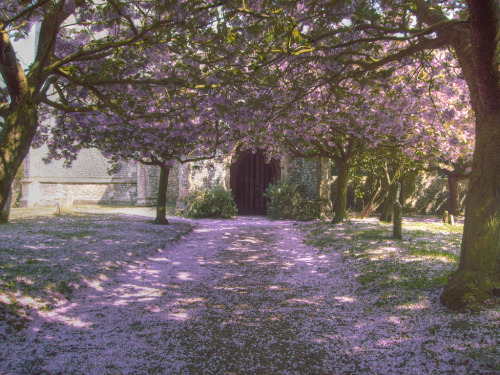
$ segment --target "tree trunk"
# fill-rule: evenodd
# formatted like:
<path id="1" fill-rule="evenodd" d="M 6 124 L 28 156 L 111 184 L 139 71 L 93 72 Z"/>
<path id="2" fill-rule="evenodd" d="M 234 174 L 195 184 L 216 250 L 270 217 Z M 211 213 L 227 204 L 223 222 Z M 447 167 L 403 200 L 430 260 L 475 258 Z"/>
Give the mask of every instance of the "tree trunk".
<path id="1" fill-rule="evenodd" d="M 454 46 L 469 87 L 472 105 L 476 116 L 476 137 L 471 176 L 466 201 L 465 222 L 458 270 L 450 276 L 441 296 L 441 302 L 448 307 L 459 310 L 476 310 L 481 308 L 485 300 L 500 293 L 500 176 L 498 172 L 500 168 L 500 79 L 498 55 L 498 38 L 500 14 L 500 6 L 497 0 L 468 0 L 469 19 L 467 23 L 470 39 L 461 38 L 465 46 L 457 42 Z"/>
<path id="2" fill-rule="evenodd" d="M 170 167 L 162 165 L 160 168 L 160 173 L 158 191 L 156 206 L 156 217 L 153 223 L 160 225 L 168 225 L 169 223 L 166 217 L 166 205 L 167 199 L 166 197 Z"/>
<path id="3" fill-rule="evenodd" d="M 418 171 L 413 170 L 404 174 L 401 179 L 401 185 L 400 202 L 404 207 L 407 202 L 416 189 L 416 183 L 418 175 Z"/>
<path id="4" fill-rule="evenodd" d="M 336 193 L 335 210 L 335 215 L 332 221 L 334 224 L 343 222 L 347 217 L 347 190 L 349 178 L 349 174 L 350 170 L 348 162 L 344 161 L 339 161 L 341 162 L 337 162 L 339 173 L 338 177 L 336 181 L 337 189 Z"/>
<path id="5" fill-rule="evenodd" d="M 377 190 L 370 199 L 358 216 L 360 219 L 364 219 L 370 215 L 378 206 L 375 202 L 379 195 L 383 193 L 384 189 L 381 185 Z"/>
<path id="6" fill-rule="evenodd" d="M 9 193 L 8 198 L 5 205 L 4 204 L 4 208 L 1 212 L 0 210 L 0 224 L 2 224 L 7 223 L 9 219 L 11 206 L 12 194 L 12 188 Z"/>
<path id="7" fill-rule="evenodd" d="M 400 174 L 402 166 L 404 165 L 400 164 L 399 166 L 395 165 L 392 166 L 392 172 L 390 172 L 388 167 L 386 164 L 386 169 L 385 171 L 386 177 L 380 180 L 380 186 L 365 206 L 361 212 L 358 216 L 359 218 L 363 219 L 367 217 L 381 205 L 384 202 L 390 206 L 385 207 L 382 217 L 389 215 L 389 212 L 385 212 L 389 210 L 392 218 L 392 207 L 394 202 L 397 198 L 398 193 L 399 189 L 399 184 L 394 183 L 397 179 Z M 397 190 L 391 194 L 391 190 L 395 184 Z M 389 190 L 388 194 L 385 193 Z M 389 218 L 389 222 L 392 220 Z"/>
<path id="8" fill-rule="evenodd" d="M 364 208 L 358 216 L 360 219 L 364 219 L 367 217 L 374 211 L 378 208 L 383 201 L 384 196 L 389 188 L 391 187 L 391 186 L 390 182 L 385 185 L 381 185 L 368 202 Z"/>
<path id="9" fill-rule="evenodd" d="M 462 240 L 461 253 L 458 269 L 449 279 L 441 296 L 442 303 L 453 309 L 461 310 L 466 309 L 473 310 L 480 309 L 482 302 L 494 295 L 499 295 L 500 287 L 500 174 L 495 171 L 500 171 L 500 133 L 497 128 L 500 123 L 500 109 L 493 115 L 476 110 L 476 145 L 470 182 L 467 196 L 464 231 Z"/>
<path id="10" fill-rule="evenodd" d="M 450 174 L 446 177 L 448 178 L 449 194 L 449 210 L 448 210 L 451 215 L 457 216 L 459 213 L 459 187 L 458 183 L 460 179 L 459 177 Z"/>
<path id="11" fill-rule="evenodd" d="M 380 221 L 391 223 L 393 214 L 394 202 L 398 201 L 398 197 L 400 189 L 400 183 L 394 183 L 389 187 L 389 192 L 387 196 L 384 201 L 382 211 L 380 218 Z"/>
<path id="12" fill-rule="evenodd" d="M 400 202 L 396 200 L 393 204 L 394 219 L 393 226 L 393 238 L 396 239 L 401 240 L 402 238 L 402 206 Z"/>
<path id="13" fill-rule="evenodd" d="M 28 102 L 22 103 L 13 111 L 6 118 L 3 128 L 0 132 L 0 212 L 3 212 L 8 199 L 12 183 L 14 180 L 17 172 L 28 152 L 38 124 L 37 119 L 37 106 Z M 5 220 L 3 216 L 0 220 Z"/>

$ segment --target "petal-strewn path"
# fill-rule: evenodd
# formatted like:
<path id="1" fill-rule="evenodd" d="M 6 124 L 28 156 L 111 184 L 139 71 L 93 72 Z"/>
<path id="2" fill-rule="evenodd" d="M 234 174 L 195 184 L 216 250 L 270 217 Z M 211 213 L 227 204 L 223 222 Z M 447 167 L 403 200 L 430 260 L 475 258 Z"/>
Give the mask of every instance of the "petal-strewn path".
<path id="1" fill-rule="evenodd" d="M 201 220 L 189 236 L 145 261 L 118 272 L 114 278 L 97 283 L 77 294 L 68 304 L 37 318 L 29 329 L 24 341 L 7 344 L 7 362 L 2 365 L 9 373 L 32 374 L 279 374 L 408 374 L 430 373 L 463 373 L 452 357 L 448 366 L 434 351 L 437 343 L 429 332 L 433 321 L 414 321 L 390 315 L 369 315 L 369 302 L 356 296 L 355 276 L 348 272 L 340 254 L 334 251 L 322 253 L 304 244 L 302 234 L 297 225 L 290 222 L 272 222 L 262 218 L 240 218 L 232 221 Z"/>
<path id="2" fill-rule="evenodd" d="M 119 273 L 115 279 L 103 282 L 72 299 L 69 305 L 46 314 L 34 323 L 35 330 L 20 347 L 11 347 L 17 352 L 16 367 L 24 373 L 77 374 L 139 374 L 304 373 L 321 373 L 329 359 L 325 337 L 334 338 L 338 333 L 328 329 L 333 309 L 343 309 L 343 281 L 329 274 L 333 259 L 319 256 L 317 252 L 303 244 L 300 231 L 290 222 L 271 222 L 263 218 L 244 218 L 234 221 L 201 221 L 189 237 L 159 253 L 142 264 L 133 266 Z"/>

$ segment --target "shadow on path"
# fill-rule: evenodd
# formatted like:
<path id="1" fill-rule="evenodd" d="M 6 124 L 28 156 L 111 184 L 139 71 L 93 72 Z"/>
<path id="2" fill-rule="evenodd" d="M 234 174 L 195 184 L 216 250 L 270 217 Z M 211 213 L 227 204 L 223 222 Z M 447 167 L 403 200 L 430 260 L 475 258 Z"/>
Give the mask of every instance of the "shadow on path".
<path id="1" fill-rule="evenodd" d="M 31 325 L 22 340 L 7 342 L 5 360 L 0 369 L 8 373 L 37 374 L 288 374 L 384 374 L 415 373 L 400 369 L 418 369 L 425 360 L 432 365 L 433 356 L 428 346 L 434 342 L 427 331 L 403 331 L 407 318 L 394 316 L 392 312 L 372 314 L 367 309 L 370 303 L 356 295 L 356 277 L 343 262 L 341 253 L 336 251 L 322 252 L 304 244 L 300 227 L 292 222 L 270 221 L 264 218 L 241 217 L 236 220 L 199 220 L 193 232 L 184 239 L 159 251 L 144 262 L 132 264 L 117 273 L 115 277 L 92 285 L 87 290 L 76 293 L 73 299 L 65 305 L 40 315 Z"/>

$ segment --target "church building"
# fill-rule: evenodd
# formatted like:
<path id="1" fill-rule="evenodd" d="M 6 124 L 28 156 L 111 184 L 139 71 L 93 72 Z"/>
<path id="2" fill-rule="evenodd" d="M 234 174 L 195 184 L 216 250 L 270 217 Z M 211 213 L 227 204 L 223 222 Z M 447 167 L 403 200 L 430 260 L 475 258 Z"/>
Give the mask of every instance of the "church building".
<path id="1" fill-rule="evenodd" d="M 61 160 L 44 163 L 43 159 L 47 153 L 47 149 L 43 147 L 38 149 L 32 148 L 24 162 L 24 175 L 21 181 L 22 191 L 19 206 L 26 207 L 58 205 L 86 205 L 90 204 L 147 206 L 155 204 L 159 174 L 158 167 L 146 166 L 134 161 L 124 163 L 116 174 L 108 174 L 109 163 L 97 149 L 82 150 L 70 168 L 66 168 Z M 266 211 L 265 190 L 268 186 L 286 178 L 291 178 L 305 186 L 307 197 L 312 199 L 327 198 L 329 193 L 330 163 L 320 159 L 302 160 L 294 160 L 293 166 L 286 160 L 273 160 L 267 162 L 263 153 L 244 150 L 219 160 L 207 160 L 194 163 L 178 164 L 172 168 L 169 178 L 167 200 L 172 203 L 179 202 L 179 198 L 185 197 L 197 190 L 209 189 L 219 184 L 233 192 L 240 214 L 255 215 L 264 215 Z"/>

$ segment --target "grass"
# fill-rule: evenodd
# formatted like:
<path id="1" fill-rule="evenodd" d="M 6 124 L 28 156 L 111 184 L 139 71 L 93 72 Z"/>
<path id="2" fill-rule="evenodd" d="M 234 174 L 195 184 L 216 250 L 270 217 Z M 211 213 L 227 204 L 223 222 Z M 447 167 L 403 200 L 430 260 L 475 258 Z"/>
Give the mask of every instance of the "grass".
<path id="1" fill-rule="evenodd" d="M 24 315 L 31 308 L 49 310 L 62 300 L 70 300 L 76 290 L 98 284 L 117 270 L 128 264 L 137 263 L 164 246 L 169 241 L 175 241 L 191 230 L 191 225 L 178 223 L 167 226 L 153 225 L 147 217 L 121 215 L 118 208 L 114 214 L 79 213 L 44 216 L 39 216 L 35 209 L 29 214 L 25 208 L 22 212 L 15 214 L 10 223 L 0 226 L 0 304 L 8 304 L 9 314 Z"/>
<path id="2" fill-rule="evenodd" d="M 448 311 L 439 304 L 439 296 L 449 277 L 458 266 L 463 227 L 460 223 L 452 226 L 438 222 L 411 220 L 403 221 L 403 240 L 392 240 L 392 225 L 379 222 L 375 219 L 369 220 L 351 220 L 335 227 L 328 223 L 315 223 L 306 228 L 308 243 L 321 249 L 323 253 L 340 253 L 353 279 L 353 293 L 369 302 L 365 304 L 362 314 L 366 316 L 381 316 L 385 314 L 402 319 L 436 321 L 426 329 L 426 345 L 433 346 L 443 351 L 448 350 L 455 356 L 463 356 L 454 366 L 461 367 L 479 361 L 485 374 L 500 374 L 500 364 L 498 360 L 498 345 L 500 341 L 497 331 L 500 306 L 497 299 L 491 299 L 490 310 L 475 316 Z M 412 331 L 406 339 L 420 334 Z M 437 362 L 439 356 L 434 348 Z"/>
<path id="3" fill-rule="evenodd" d="M 381 295 L 381 299 L 384 303 L 396 305 L 402 300 L 418 300 L 422 291 L 431 290 L 442 287 L 458 264 L 463 225 L 452 226 L 440 223 L 426 222 L 405 222 L 403 228 L 403 241 L 392 240 L 392 225 L 372 220 L 367 221 L 351 220 L 339 226 L 332 226 L 328 223 L 316 223 L 309 228 L 308 243 L 321 248 L 323 252 L 334 251 L 341 251 L 345 260 L 355 265 L 358 270 L 357 280 L 359 293 L 376 291 Z M 382 296 L 398 296 L 398 298 L 386 298 Z"/>
<path id="4" fill-rule="evenodd" d="M 12 207 L 10 213 L 10 220 L 14 220 L 26 218 L 42 217 L 59 216 L 59 215 L 55 206 L 42 206 L 38 207 Z M 132 207 L 126 206 L 117 206 L 95 205 L 76 205 L 69 208 L 61 215 L 75 213 L 86 213 L 119 214 L 125 211 L 130 211 Z M 155 207 L 133 207 L 132 210 L 154 217 Z M 175 203 L 171 202 L 167 202 L 166 209 L 167 215 L 172 216 L 177 216 L 177 208 Z M 123 220 L 127 220 L 126 216 L 117 219 L 117 221 Z"/>

